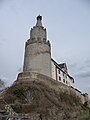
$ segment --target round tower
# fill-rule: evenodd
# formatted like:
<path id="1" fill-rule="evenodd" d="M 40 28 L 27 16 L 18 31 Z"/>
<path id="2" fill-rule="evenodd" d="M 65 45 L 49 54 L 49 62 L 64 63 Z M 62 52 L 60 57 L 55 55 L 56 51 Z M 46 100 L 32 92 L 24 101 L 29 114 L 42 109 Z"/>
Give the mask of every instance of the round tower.
<path id="1" fill-rule="evenodd" d="M 36 24 L 32 29 L 31 27 L 30 34 L 30 39 L 27 40 L 25 47 L 25 52 L 24 61 L 23 72 L 34 72 L 38 73 L 51 77 L 51 48 L 49 40 L 47 40 L 47 34 L 46 30 L 42 25 L 42 16 L 38 15 L 40 16 L 37 16 L 37 20 Z"/>

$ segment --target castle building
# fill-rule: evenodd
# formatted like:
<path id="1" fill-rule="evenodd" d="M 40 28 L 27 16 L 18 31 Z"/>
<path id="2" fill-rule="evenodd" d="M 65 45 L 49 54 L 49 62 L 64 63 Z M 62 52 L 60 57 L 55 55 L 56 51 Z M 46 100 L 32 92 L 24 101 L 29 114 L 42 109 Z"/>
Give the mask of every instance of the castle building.
<path id="1" fill-rule="evenodd" d="M 55 80 L 56 80 L 63 83 L 64 84 L 69 85 L 67 86 L 72 86 L 74 82 L 73 76 L 72 78 L 68 73 L 68 72 L 67 68 L 66 63 L 58 64 L 56 61 L 51 58 L 51 45 L 49 40 L 47 40 L 47 33 L 46 29 L 42 26 L 42 16 L 38 15 L 40 16 L 37 16 L 37 20 L 36 24 L 32 29 L 31 27 L 30 34 L 30 39 L 29 39 L 26 41 L 25 50 L 24 62 L 23 69 L 23 73 L 32 72 L 38 73 L 49 77 L 54 79 Z"/>
<path id="2" fill-rule="evenodd" d="M 64 84 L 68 85 L 69 86 L 73 86 L 74 80 L 74 78 L 69 75 L 68 72 L 67 68 L 66 63 L 59 64 L 52 59 L 51 60 L 51 66 L 52 76 L 51 76 L 53 79 L 63 83 Z"/>

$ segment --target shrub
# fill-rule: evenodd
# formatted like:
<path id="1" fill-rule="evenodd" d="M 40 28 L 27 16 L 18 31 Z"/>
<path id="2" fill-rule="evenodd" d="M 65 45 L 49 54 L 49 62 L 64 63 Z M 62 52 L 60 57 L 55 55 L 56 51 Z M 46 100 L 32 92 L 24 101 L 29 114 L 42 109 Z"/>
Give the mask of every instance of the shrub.
<path id="1" fill-rule="evenodd" d="M 10 88 L 9 88 L 8 92 L 14 95 L 22 100 L 25 99 L 25 88 L 23 86 L 19 85 L 15 85 L 13 86 Z"/>
<path id="2" fill-rule="evenodd" d="M 14 103 L 14 101 L 17 99 L 14 95 L 10 94 L 6 94 L 8 95 L 4 96 L 4 100 L 9 104 Z"/>

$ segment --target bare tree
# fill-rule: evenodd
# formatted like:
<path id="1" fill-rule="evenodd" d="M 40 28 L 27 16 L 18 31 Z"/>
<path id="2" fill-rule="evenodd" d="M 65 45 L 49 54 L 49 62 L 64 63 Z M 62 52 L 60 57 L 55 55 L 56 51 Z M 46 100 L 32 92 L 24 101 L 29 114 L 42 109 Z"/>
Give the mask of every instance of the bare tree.
<path id="1" fill-rule="evenodd" d="M 5 84 L 3 80 L 0 78 L 0 89 L 4 89 L 5 88 Z"/>

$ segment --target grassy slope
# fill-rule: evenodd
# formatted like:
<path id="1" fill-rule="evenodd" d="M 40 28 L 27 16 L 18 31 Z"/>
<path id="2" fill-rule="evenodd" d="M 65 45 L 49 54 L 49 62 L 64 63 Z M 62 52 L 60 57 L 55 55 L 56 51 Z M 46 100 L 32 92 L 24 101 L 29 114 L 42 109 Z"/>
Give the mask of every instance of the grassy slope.
<path id="1" fill-rule="evenodd" d="M 80 99 L 72 94 L 73 93 L 69 94 L 68 93 L 67 91 L 63 92 L 62 93 L 62 88 L 58 91 L 54 90 L 56 89 L 51 89 L 50 87 L 46 85 L 42 82 L 39 83 L 35 81 L 36 82 L 31 82 L 28 84 L 17 84 L 10 87 L 3 95 L 1 99 L 5 101 L 6 102 L 11 105 L 15 112 L 20 113 L 30 113 L 39 114 L 44 116 L 48 118 L 52 118 L 50 120 L 55 117 L 55 118 L 63 120 L 73 120 L 71 119 L 80 120 L 89 120 L 89 109 L 85 106 L 81 104 Z"/>

